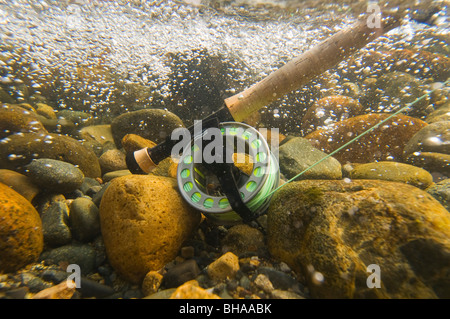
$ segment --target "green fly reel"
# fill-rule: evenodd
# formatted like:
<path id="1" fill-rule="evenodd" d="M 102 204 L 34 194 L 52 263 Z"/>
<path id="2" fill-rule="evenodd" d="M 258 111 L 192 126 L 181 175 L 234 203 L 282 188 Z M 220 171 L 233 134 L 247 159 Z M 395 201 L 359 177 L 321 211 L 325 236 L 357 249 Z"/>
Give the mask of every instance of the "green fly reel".
<path id="1" fill-rule="evenodd" d="M 232 204 L 235 200 L 231 201 L 230 194 L 240 194 L 238 200 L 244 205 L 245 210 L 249 211 L 253 219 L 265 211 L 270 203 L 271 196 L 266 195 L 279 186 L 279 172 L 278 161 L 270 150 L 266 139 L 254 128 L 246 124 L 235 122 L 224 122 L 219 124 L 220 134 L 222 136 L 223 148 L 216 150 L 215 159 L 231 161 L 233 179 L 224 179 L 225 171 L 218 170 L 216 165 L 223 165 L 223 163 L 212 163 L 202 154 L 205 147 L 205 135 L 209 129 L 194 137 L 185 149 L 178 163 L 177 176 L 178 183 L 181 194 L 190 205 L 204 213 L 208 218 L 221 223 L 231 223 L 249 219 L 247 215 L 243 217 L 242 209 L 232 209 L 238 207 Z M 248 169 L 238 169 L 243 166 Z M 217 154 L 218 150 L 224 154 Z M 245 161 L 239 160 L 245 158 Z"/>

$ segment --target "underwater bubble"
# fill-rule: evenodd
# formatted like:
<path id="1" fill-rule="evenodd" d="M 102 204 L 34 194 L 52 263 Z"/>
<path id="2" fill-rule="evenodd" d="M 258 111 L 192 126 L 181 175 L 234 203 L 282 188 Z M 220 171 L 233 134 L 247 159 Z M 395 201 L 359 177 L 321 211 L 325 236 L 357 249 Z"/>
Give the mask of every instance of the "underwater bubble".
<path id="1" fill-rule="evenodd" d="M 423 143 L 424 145 L 431 146 L 437 146 L 442 145 L 443 141 L 437 136 L 433 136 L 426 139 Z"/>
<path id="2" fill-rule="evenodd" d="M 319 285 L 323 284 L 324 280 L 324 278 L 323 274 L 317 271 L 314 271 L 312 275 L 312 283 L 318 285 Z"/>
<path id="3" fill-rule="evenodd" d="M 23 158 L 25 156 L 21 155 L 13 154 L 9 154 L 8 156 L 8 160 L 12 161 Z"/>

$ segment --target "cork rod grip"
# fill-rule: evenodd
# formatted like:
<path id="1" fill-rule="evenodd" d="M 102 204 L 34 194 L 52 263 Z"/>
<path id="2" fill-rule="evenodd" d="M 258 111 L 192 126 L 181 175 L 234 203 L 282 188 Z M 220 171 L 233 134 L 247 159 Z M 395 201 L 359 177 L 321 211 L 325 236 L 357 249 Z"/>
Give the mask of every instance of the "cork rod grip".
<path id="1" fill-rule="evenodd" d="M 333 67 L 350 55 L 381 35 L 400 25 L 401 19 L 397 16 L 391 15 L 381 19 L 380 27 L 369 27 L 366 19 L 359 20 L 354 26 L 343 30 L 334 35 L 323 42 L 295 58 L 279 69 L 275 71 L 265 78 L 242 92 L 225 99 L 225 103 L 229 110 L 235 121 L 240 122 L 244 120 L 254 112 L 287 94 L 292 91 L 298 89 L 325 71 Z"/>

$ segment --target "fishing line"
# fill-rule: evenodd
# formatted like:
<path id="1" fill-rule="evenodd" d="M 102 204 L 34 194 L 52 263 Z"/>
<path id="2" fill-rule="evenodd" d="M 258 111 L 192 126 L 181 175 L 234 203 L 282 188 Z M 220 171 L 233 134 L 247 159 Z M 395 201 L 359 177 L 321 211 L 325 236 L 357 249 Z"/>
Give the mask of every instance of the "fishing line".
<path id="1" fill-rule="evenodd" d="M 359 139 L 372 131 L 379 126 L 388 121 L 405 110 L 409 108 L 429 95 L 435 91 L 444 88 L 450 81 L 450 79 L 444 82 L 441 86 L 434 89 L 426 93 L 412 102 L 401 108 L 397 111 L 393 113 L 385 119 L 374 125 L 359 135 L 330 153 L 307 168 L 293 177 L 283 184 L 279 186 L 265 195 L 265 196 L 260 199 L 261 201 L 272 196 L 275 192 L 279 190 L 284 186 L 292 182 L 299 177 L 309 170 L 316 166 L 322 162 L 335 154 L 353 143 Z"/>

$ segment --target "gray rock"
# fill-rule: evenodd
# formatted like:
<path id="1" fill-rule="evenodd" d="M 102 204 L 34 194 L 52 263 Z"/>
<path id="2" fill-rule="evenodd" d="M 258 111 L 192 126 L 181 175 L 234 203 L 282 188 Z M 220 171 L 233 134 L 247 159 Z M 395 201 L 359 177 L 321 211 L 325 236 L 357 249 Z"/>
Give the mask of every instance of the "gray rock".
<path id="1" fill-rule="evenodd" d="M 102 187 L 101 185 L 97 186 L 93 186 L 87 191 L 86 195 L 92 198 L 100 191 L 101 191 Z"/>
<path id="2" fill-rule="evenodd" d="M 80 197 L 75 199 L 72 203 L 70 207 L 70 211 L 69 220 L 72 234 L 73 238 L 81 242 L 88 242 L 90 241 L 100 234 L 100 226 L 99 211 L 97 206 L 89 198 Z"/>
<path id="3" fill-rule="evenodd" d="M 27 286 L 30 292 L 35 293 L 36 293 L 44 289 L 48 288 L 52 286 L 51 284 L 44 281 L 40 278 L 30 273 L 25 272 L 25 273 L 20 274 L 21 283 L 26 286 Z"/>
<path id="4" fill-rule="evenodd" d="M 97 253 L 95 248 L 89 245 L 85 244 L 81 245 L 77 244 L 73 244 L 71 245 L 67 245 L 52 249 L 41 254 L 40 260 L 45 262 L 47 264 L 58 264 L 61 262 L 65 262 L 71 264 L 77 264 L 80 268 L 82 276 L 90 274 L 96 271 L 96 268 L 98 265 L 96 261 Z"/>
<path id="5" fill-rule="evenodd" d="M 84 277 L 81 277 L 79 290 L 77 289 L 81 294 L 83 298 L 87 298 L 91 297 L 102 298 L 113 295 L 115 292 L 113 288 L 111 287 L 97 282 Z"/>
<path id="6" fill-rule="evenodd" d="M 51 247 L 55 247 L 62 246 L 71 242 L 72 238 L 71 232 L 68 223 L 68 215 L 69 209 L 65 202 L 60 201 L 56 201 L 51 203 L 49 207 L 45 208 L 41 213 L 41 218 L 43 227 L 44 243 Z"/>
<path id="7" fill-rule="evenodd" d="M 296 291 L 300 291 L 299 286 L 299 282 L 294 278 L 288 274 L 282 272 L 272 268 L 266 267 L 260 267 L 257 269 L 257 273 L 266 275 L 269 278 L 275 289 L 288 290 L 288 289 Z"/>
<path id="8" fill-rule="evenodd" d="M 426 191 L 436 199 L 450 212 L 450 179 L 446 179 L 444 180 L 434 184 L 426 189 Z"/>
<path id="9" fill-rule="evenodd" d="M 98 208 L 101 202 L 102 197 L 107 188 L 110 184 L 110 182 L 107 182 L 107 183 L 103 185 L 102 189 L 95 194 L 92 199 L 92 200 Z"/>
<path id="10" fill-rule="evenodd" d="M 96 179 L 88 177 L 85 177 L 83 180 L 83 181 L 79 188 L 83 193 L 87 195 L 87 193 L 91 187 L 96 186 L 100 186 L 100 184 Z"/>
<path id="11" fill-rule="evenodd" d="M 103 173 L 111 172 L 112 171 L 123 170 L 127 169 L 127 167 L 125 159 L 125 154 L 121 151 L 117 149 L 112 149 L 105 152 L 100 156 L 99 161 L 101 168 Z"/>
<path id="12" fill-rule="evenodd" d="M 33 183 L 45 189 L 58 193 L 68 193 L 73 191 L 80 187 L 84 179 L 84 175 L 82 171 L 73 165 L 62 161 L 44 158 L 36 159 L 26 166 L 27 174 L 29 176 Z"/>
<path id="13" fill-rule="evenodd" d="M 52 269 L 48 269 L 44 271 L 43 271 L 41 275 L 40 275 L 42 279 L 48 282 L 51 282 L 55 284 L 58 284 L 65 280 L 67 280 L 68 276 L 72 273 L 68 272 L 59 270 Z"/>
<path id="14" fill-rule="evenodd" d="M 240 279 L 239 281 L 239 285 L 245 289 L 248 290 L 252 289 L 251 288 L 251 282 L 249 278 L 247 277 L 249 276 L 243 275 Z"/>
<path id="15" fill-rule="evenodd" d="M 28 287 L 20 287 L 18 288 L 17 288 L 5 291 L 5 294 L 6 298 L 15 299 L 25 299 L 26 294 L 30 291 L 29 290 Z"/>
<path id="16" fill-rule="evenodd" d="M 292 178 L 326 156 L 327 154 L 313 147 L 308 140 L 300 137 L 295 137 L 280 146 L 279 151 L 279 157 L 280 171 L 288 179 Z M 307 171 L 297 179 L 341 179 L 342 175 L 341 164 L 334 158 L 330 157 Z"/>

